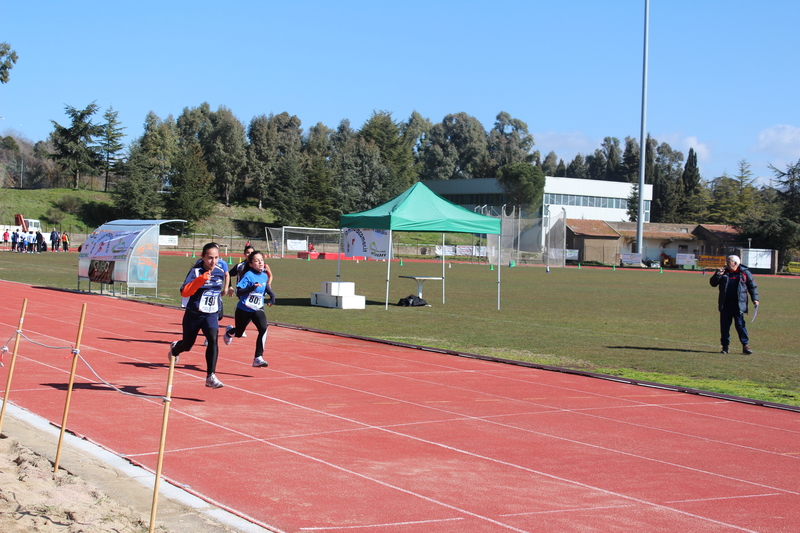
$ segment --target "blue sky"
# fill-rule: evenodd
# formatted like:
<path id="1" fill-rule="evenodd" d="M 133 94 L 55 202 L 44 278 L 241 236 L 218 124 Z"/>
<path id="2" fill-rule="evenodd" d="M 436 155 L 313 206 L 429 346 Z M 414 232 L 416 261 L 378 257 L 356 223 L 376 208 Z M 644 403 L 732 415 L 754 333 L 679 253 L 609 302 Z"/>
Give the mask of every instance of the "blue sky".
<path id="1" fill-rule="evenodd" d="M 122 2 L 77 1 L 3 2 L 0 24 L 0 42 L 8 42 L 20 57 L 8 84 L 0 85 L 0 134 L 18 133 L 33 141 L 45 139 L 52 130 L 51 119 L 66 126 L 65 103 L 80 109 L 95 100 L 103 112 L 110 106 L 117 110 L 129 140 L 139 136 L 149 110 L 164 118 L 203 103 L 230 108 L 245 125 L 255 116 L 286 111 L 299 117 L 305 128 L 320 122 L 334 129 L 345 117 L 358 130 L 374 111 L 390 111 L 396 120 L 406 120 L 414 110 L 435 123 L 452 113 L 467 112 L 490 129 L 501 110 L 525 122 L 543 156 L 551 150 L 568 163 L 577 153 L 591 154 L 606 136 L 639 138 L 641 103 L 644 0 L 410 1 L 351 0 L 236 1 L 227 3 L 177 0 Z M 651 0 L 647 130 L 657 139 L 686 154 L 691 146 L 696 150 L 704 179 L 737 174 L 740 160 L 747 159 L 754 175 L 766 183 L 772 175 L 769 163 L 781 168 L 800 159 L 800 31 L 800 0 Z"/>

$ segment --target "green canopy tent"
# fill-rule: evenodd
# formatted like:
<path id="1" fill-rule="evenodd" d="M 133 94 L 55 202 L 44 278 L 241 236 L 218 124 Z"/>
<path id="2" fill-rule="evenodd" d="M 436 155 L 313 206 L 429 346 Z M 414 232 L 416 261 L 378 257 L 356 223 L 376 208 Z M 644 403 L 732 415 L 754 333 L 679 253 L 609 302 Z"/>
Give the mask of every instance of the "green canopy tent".
<path id="1" fill-rule="evenodd" d="M 456 205 L 435 194 L 422 183 L 417 183 L 387 203 L 366 211 L 340 216 L 340 228 L 389 230 L 389 249 L 392 250 L 392 231 L 434 232 L 442 233 L 444 247 L 444 233 L 458 233 L 501 234 L 501 219 L 478 214 Z M 386 300 L 386 308 L 388 308 L 389 284 L 391 261 L 387 261 Z M 442 257 L 442 286 L 443 304 L 445 296 L 445 261 L 443 252 Z M 498 262 L 498 309 L 500 290 Z"/>

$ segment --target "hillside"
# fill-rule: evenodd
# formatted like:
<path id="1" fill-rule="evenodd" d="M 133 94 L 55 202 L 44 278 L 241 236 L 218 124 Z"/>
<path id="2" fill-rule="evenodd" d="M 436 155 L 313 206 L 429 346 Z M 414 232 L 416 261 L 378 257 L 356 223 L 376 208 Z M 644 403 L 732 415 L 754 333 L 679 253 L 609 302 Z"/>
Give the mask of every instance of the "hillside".
<path id="1" fill-rule="evenodd" d="M 72 235 L 89 233 L 107 221 L 119 218 L 114 214 L 112 194 L 97 191 L 64 189 L 2 189 L 0 196 L 0 227 L 14 225 L 14 214 L 21 214 L 26 218 L 41 219 L 43 229 L 48 232 L 55 226 L 61 232 L 65 231 Z M 274 217 L 269 209 L 258 209 L 254 201 L 228 206 L 217 204 L 213 215 L 197 223 L 194 228 L 197 235 L 212 236 L 216 239 L 232 236 L 254 239 L 264 239 L 264 227 L 274 223 Z M 394 242 L 412 245 L 428 245 L 441 243 L 441 235 L 436 233 L 414 232 L 397 232 L 394 237 Z M 473 244 L 471 234 L 447 234 L 447 244 Z"/>
<path id="2" fill-rule="evenodd" d="M 23 214 L 25 218 L 40 219 L 43 226 L 48 232 L 54 225 L 61 231 L 66 231 L 72 234 L 91 231 L 107 221 L 118 218 L 114 213 L 111 194 L 96 191 L 65 189 L 37 189 L 33 190 L 3 189 L 3 193 L 0 197 L 0 226 L 14 225 L 14 214 Z M 259 210 L 256 206 L 242 205 L 234 205 L 227 207 L 222 204 L 217 204 L 214 214 L 196 224 L 196 233 L 210 235 L 240 235 L 246 237 L 262 237 L 263 227 L 274 220 L 270 210 Z"/>

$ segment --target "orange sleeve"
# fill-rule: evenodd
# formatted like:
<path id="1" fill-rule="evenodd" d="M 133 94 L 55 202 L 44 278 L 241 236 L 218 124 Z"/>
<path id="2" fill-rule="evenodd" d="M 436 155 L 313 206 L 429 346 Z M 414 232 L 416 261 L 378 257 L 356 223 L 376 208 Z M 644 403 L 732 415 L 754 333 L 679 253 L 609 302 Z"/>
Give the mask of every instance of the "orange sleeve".
<path id="1" fill-rule="evenodd" d="M 206 271 L 181 289 L 181 295 L 184 297 L 189 297 L 195 294 L 199 288 L 203 286 L 205 282 L 209 280 L 211 276 L 211 271 Z"/>

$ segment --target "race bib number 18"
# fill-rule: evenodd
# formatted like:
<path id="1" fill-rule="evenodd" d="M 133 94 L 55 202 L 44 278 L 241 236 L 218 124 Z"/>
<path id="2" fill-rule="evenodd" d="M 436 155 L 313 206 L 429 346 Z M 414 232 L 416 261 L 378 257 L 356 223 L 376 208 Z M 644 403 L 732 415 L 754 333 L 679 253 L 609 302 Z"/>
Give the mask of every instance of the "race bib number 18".
<path id="1" fill-rule="evenodd" d="M 210 290 L 205 290 L 200 299 L 199 306 L 199 310 L 204 313 L 215 313 L 218 311 L 219 301 L 219 297 L 220 291 Z"/>

